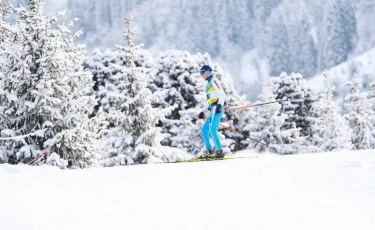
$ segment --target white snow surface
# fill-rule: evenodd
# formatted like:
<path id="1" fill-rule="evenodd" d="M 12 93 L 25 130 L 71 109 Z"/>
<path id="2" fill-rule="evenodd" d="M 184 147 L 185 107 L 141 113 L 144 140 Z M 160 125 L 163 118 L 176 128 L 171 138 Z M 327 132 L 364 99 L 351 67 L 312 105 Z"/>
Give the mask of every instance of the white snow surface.
<path id="1" fill-rule="evenodd" d="M 256 158 L 244 158 L 235 160 L 193 163 L 161 164 L 65 171 L 48 166 L 39 167 L 0 165 L 0 230 L 94 230 L 98 229 L 113 230 L 129 229 L 134 230 L 186 230 L 231 229 L 235 230 L 262 229 L 314 230 L 350 229 L 371 230 L 375 229 L 375 156 L 373 151 L 340 152 L 283 156 L 269 154 L 263 154 Z M 254 156 L 252 152 L 240 152 L 246 156 Z"/>

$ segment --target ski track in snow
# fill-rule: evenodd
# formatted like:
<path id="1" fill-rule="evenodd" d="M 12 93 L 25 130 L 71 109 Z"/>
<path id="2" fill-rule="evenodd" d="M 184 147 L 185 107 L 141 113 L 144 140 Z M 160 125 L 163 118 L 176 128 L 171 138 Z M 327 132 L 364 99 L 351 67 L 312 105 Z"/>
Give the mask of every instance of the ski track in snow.
<path id="1" fill-rule="evenodd" d="M 99 168 L 80 170 L 63 171 L 47 166 L 39 167 L 0 165 L 0 230 L 94 230 L 98 229 L 113 230 L 127 229 L 136 230 L 187 230 L 228 229 L 241 230 L 286 229 L 290 230 L 317 229 L 350 229 L 371 230 L 375 229 L 375 156 L 373 151 L 342 152 L 283 156 L 268 154 L 264 154 L 256 158 L 209 162 L 147 165 L 111 168 Z M 243 155 L 254 153 L 242 152 Z"/>

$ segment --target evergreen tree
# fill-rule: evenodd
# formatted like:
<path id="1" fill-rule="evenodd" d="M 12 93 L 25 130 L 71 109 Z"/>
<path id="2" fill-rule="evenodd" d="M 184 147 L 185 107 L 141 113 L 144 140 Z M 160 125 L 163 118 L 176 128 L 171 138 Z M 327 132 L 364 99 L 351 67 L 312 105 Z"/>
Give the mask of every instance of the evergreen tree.
<path id="1" fill-rule="evenodd" d="M 372 82 L 370 84 L 370 88 L 371 90 L 368 97 L 369 100 L 371 105 L 373 106 L 371 107 L 374 112 L 375 112 L 375 74 L 372 79 Z"/>
<path id="2" fill-rule="evenodd" d="M 315 75 L 317 71 L 317 52 L 311 33 L 312 27 L 306 16 L 308 14 L 304 3 L 302 2 L 296 4 L 291 4 L 286 7 L 288 18 L 288 22 L 289 40 L 288 44 L 289 44 L 288 54 L 289 58 L 289 66 L 288 70 L 291 72 L 300 73 L 306 77 L 310 77 Z M 298 10 L 296 13 L 296 7 Z"/>
<path id="3" fill-rule="evenodd" d="M 328 79 L 328 72 L 323 73 L 325 80 L 325 87 L 323 91 L 320 95 L 318 100 L 313 105 L 311 111 L 317 118 L 313 119 L 312 124 L 312 134 L 310 138 L 311 143 L 316 149 L 316 151 L 324 152 L 329 151 L 343 149 L 351 149 L 350 140 L 350 131 L 348 126 L 346 122 L 338 112 L 337 106 L 334 104 L 333 97 L 333 93 L 335 89 L 329 84 Z"/>
<path id="4" fill-rule="evenodd" d="M 116 109 L 109 111 L 109 121 L 113 126 L 103 133 L 108 149 L 109 157 L 116 157 L 118 162 L 124 165 L 129 164 L 148 163 L 157 161 L 168 162 L 175 161 L 183 158 L 183 151 L 177 149 L 165 147 L 160 144 L 161 138 L 161 128 L 155 127 L 159 122 L 164 119 L 166 114 L 172 109 L 168 107 L 162 110 L 153 107 L 154 102 L 159 101 L 159 97 L 156 93 L 152 93 L 148 86 L 152 80 L 151 74 L 144 70 L 144 67 L 136 67 L 136 58 L 142 48 L 141 45 L 134 45 L 133 40 L 133 35 L 136 31 L 130 27 L 133 17 L 128 14 L 126 17 L 126 24 L 125 39 L 128 43 L 128 46 L 123 46 L 117 45 L 120 56 L 124 57 L 125 65 L 114 65 L 119 71 L 114 77 L 119 93 L 113 96 L 114 105 Z M 107 158 L 103 163 L 106 166 L 111 164 Z"/>
<path id="5" fill-rule="evenodd" d="M 289 39 L 286 21 L 286 17 L 282 7 L 278 7 L 270 17 L 267 22 L 265 38 L 265 51 L 268 61 L 270 68 L 270 72 L 271 76 L 279 76 L 283 72 L 290 72 L 290 68 L 289 66 L 290 62 L 289 49 Z"/>
<path id="6" fill-rule="evenodd" d="M 360 92 L 361 82 L 357 74 L 352 81 L 348 82 L 348 86 L 351 88 L 351 92 L 346 98 L 346 107 L 348 112 L 344 116 L 348 123 L 351 130 L 351 138 L 353 149 L 357 150 L 375 148 L 374 139 L 372 135 L 372 131 L 374 130 L 374 126 L 371 120 L 374 115 L 374 113 L 371 109 L 372 106 L 366 95 Z"/>
<path id="7" fill-rule="evenodd" d="M 306 17 L 307 12 L 303 3 L 291 4 L 293 3 L 285 3 L 274 10 L 267 22 L 267 26 L 265 39 L 266 47 L 265 49 L 269 62 L 271 76 L 277 76 L 282 72 L 292 73 L 297 72 L 302 74 L 305 76 L 312 76 L 316 73 L 317 67 L 317 53 L 311 33 L 311 27 Z"/>
<path id="8" fill-rule="evenodd" d="M 373 76 L 372 83 L 371 81 L 370 86 L 371 90 L 368 96 L 368 99 L 371 106 L 371 110 L 374 115 L 375 113 L 375 76 Z M 375 148 L 375 129 L 373 129 L 372 132 L 372 136 L 374 143 L 373 141 L 374 145 L 373 148 Z M 375 117 L 372 117 L 371 120 L 374 128 L 375 126 Z"/>
<path id="9" fill-rule="evenodd" d="M 253 48 L 253 40 L 251 31 L 253 27 L 251 17 L 252 17 L 252 13 L 251 9 L 247 8 L 248 0 L 237 0 L 231 2 L 227 9 L 228 11 L 227 16 L 228 14 L 226 21 L 232 26 L 229 26 L 229 35 L 228 40 L 237 45 L 243 49 L 248 50 Z"/>
<path id="10" fill-rule="evenodd" d="M 255 114 L 251 122 L 244 127 L 244 131 L 248 131 L 250 137 L 265 144 L 263 145 L 250 139 L 246 139 L 243 143 L 247 143 L 248 147 L 255 148 L 257 151 L 262 152 L 270 150 L 264 145 L 267 145 L 280 144 L 280 143 L 275 132 L 280 131 L 280 129 L 277 130 L 276 124 L 282 123 L 277 119 L 284 119 L 279 115 L 281 107 L 280 104 L 276 103 L 271 105 L 263 106 L 254 109 Z M 276 100 L 271 88 L 263 85 L 262 90 L 260 97 L 260 101 L 254 102 L 257 103 L 268 102 Z"/>
<path id="11" fill-rule="evenodd" d="M 360 54 L 372 49 L 375 42 L 375 28 L 374 26 L 370 26 L 368 22 L 372 21 L 374 12 L 375 12 L 375 1 L 371 0 L 361 0 L 357 2 L 356 9 L 357 26 L 358 38 L 358 45 L 357 43 L 355 54 Z"/>
<path id="12" fill-rule="evenodd" d="M 119 92 L 114 77 L 120 70 L 117 66 L 125 66 L 126 61 L 119 51 L 111 51 L 110 49 L 106 49 L 103 53 L 100 49 L 95 49 L 91 55 L 90 55 L 85 63 L 85 68 L 93 74 L 93 79 L 95 83 L 92 94 L 94 94 L 98 99 L 98 104 L 96 105 L 94 113 L 96 113 L 100 110 L 107 112 L 115 109 L 114 102 L 116 99 Z M 151 74 L 154 70 L 154 66 L 152 58 L 150 53 L 142 49 L 137 55 L 135 62 L 136 67 L 143 67 L 142 71 L 147 71 L 144 73 Z"/>
<path id="13" fill-rule="evenodd" d="M 254 111 L 255 115 L 252 122 L 245 125 L 245 130 L 249 132 L 249 137 L 260 142 L 256 142 L 250 139 L 245 140 L 244 143 L 248 144 L 250 148 L 255 148 L 257 151 L 262 152 L 269 151 L 281 154 L 292 154 L 300 152 L 300 147 L 305 138 L 300 136 L 300 128 L 296 128 L 295 122 L 292 122 L 291 126 L 287 128 L 283 128 L 285 122 L 288 116 L 282 112 L 280 115 L 281 104 L 277 103 L 258 107 L 256 107 Z M 276 100 L 276 96 L 273 91 L 273 87 L 271 83 L 263 84 L 262 91 L 260 97 L 260 101 L 255 103 L 269 102 Z"/>
<path id="14" fill-rule="evenodd" d="M 279 78 L 274 78 L 272 82 L 274 86 L 274 92 L 277 100 L 282 100 L 282 112 L 288 115 L 287 119 L 283 126 L 283 129 L 289 129 L 295 124 L 297 128 L 301 128 L 301 136 L 309 136 L 311 133 L 311 115 L 310 111 L 312 104 L 315 99 L 313 94 L 307 82 L 302 75 L 298 74 L 293 74 L 288 77 L 286 73 L 282 73 Z"/>
<path id="15" fill-rule="evenodd" d="M 252 1 L 252 5 L 253 9 L 252 12 L 254 12 L 254 29 L 253 34 L 257 35 L 254 40 L 255 47 L 259 48 L 261 52 L 259 53 L 263 53 L 268 44 L 263 42 L 263 39 L 265 39 L 265 35 L 267 37 L 265 28 L 267 28 L 267 20 L 268 22 L 270 16 L 272 16 L 272 12 L 281 2 L 281 0 L 254 0 Z M 281 73 L 279 71 L 279 73 L 277 75 Z M 282 34 L 279 35 L 283 36 Z"/>
<path id="16" fill-rule="evenodd" d="M 8 161 L 10 156 L 14 157 L 16 162 L 25 162 L 41 153 L 46 148 L 51 147 L 50 154 L 57 153 L 63 160 L 69 160 L 72 166 L 85 167 L 92 165 L 101 149 L 96 138 L 98 123 L 95 119 L 90 120 L 87 114 L 91 114 L 95 101 L 95 97 L 87 96 L 93 83 L 91 74 L 83 70 L 83 63 L 86 56 L 83 46 L 74 44 L 74 40 L 79 36 L 81 32 L 71 35 L 72 22 L 57 23 L 62 14 L 55 17 L 48 17 L 43 15 L 43 5 L 41 0 L 29 0 L 28 8 L 22 7 L 13 9 L 18 19 L 14 25 L 1 25 L 2 29 L 9 33 L 9 40 L 1 44 L 0 57 L 4 61 L 0 63 L 0 69 L 3 74 L 0 85 L 0 115 L 1 137 L 12 137 L 23 136 L 25 137 L 0 142 L 3 160 Z"/>
<path id="17" fill-rule="evenodd" d="M 8 19 L 10 11 L 12 7 L 12 5 L 7 1 L 9 0 L 0 0 L 0 24 L 7 25 L 8 23 Z M 5 40 L 9 37 L 7 34 L 7 30 L 0 28 L 0 43 L 5 42 Z"/>
<path id="18" fill-rule="evenodd" d="M 85 68 L 92 73 L 95 84 L 94 85 L 92 94 L 96 96 L 98 100 L 94 113 L 96 113 L 100 110 L 107 112 L 115 109 L 114 105 L 115 101 L 112 101 L 111 95 L 117 95 L 119 92 L 114 82 L 113 77 L 115 75 L 120 71 L 112 66 L 115 64 L 122 65 L 120 57 L 119 59 L 116 53 L 108 49 L 103 53 L 99 49 L 95 49 L 92 54 L 88 58 L 85 64 Z"/>
<path id="19" fill-rule="evenodd" d="M 216 12 L 215 16 L 211 22 L 213 26 L 211 30 L 214 32 L 211 36 L 213 36 L 215 42 L 209 41 L 211 40 L 206 40 L 205 43 L 211 43 L 210 46 L 214 45 L 217 50 L 214 52 L 207 50 L 213 57 L 221 56 L 226 59 L 229 60 L 236 51 L 232 43 L 229 39 L 231 32 L 231 26 L 228 20 L 229 15 L 228 12 L 228 2 L 224 1 L 216 1 L 214 7 L 214 12 Z M 207 16 L 205 20 L 209 20 Z"/>
<path id="20" fill-rule="evenodd" d="M 327 11 L 325 15 L 322 33 L 320 37 L 322 38 L 321 45 L 322 48 L 320 52 L 319 61 L 319 69 L 324 69 L 332 67 L 343 62 L 347 60 L 350 53 L 355 47 L 357 39 L 357 31 L 355 11 L 352 1 L 348 0 L 336 0 L 334 1 L 329 1 Z"/>

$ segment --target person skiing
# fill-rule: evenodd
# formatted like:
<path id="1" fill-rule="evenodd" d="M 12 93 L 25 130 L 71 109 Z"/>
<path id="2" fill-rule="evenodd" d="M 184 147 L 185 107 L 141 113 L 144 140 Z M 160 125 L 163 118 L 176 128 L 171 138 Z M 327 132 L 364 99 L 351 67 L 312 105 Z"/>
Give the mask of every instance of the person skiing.
<path id="1" fill-rule="evenodd" d="M 200 71 L 200 75 L 207 81 L 206 90 L 208 108 L 201 112 L 198 116 L 199 119 L 203 119 L 207 118 L 201 130 L 201 134 L 206 150 L 205 154 L 202 155 L 202 158 L 208 158 L 214 154 L 214 150 L 211 145 L 210 140 L 210 135 L 214 142 L 216 149 L 216 158 L 223 158 L 226 156 L 223 152 L 221 142 L 219 137 L 218 132 L 220 121 L 224 113 L 224 106 L 226 95 L 224 91 L 220 81 L 213 76 L 212 68 L 208 65 L 203 65 Z M 206 117 L 206 113 L 208 113 L 208 117 Z"/>

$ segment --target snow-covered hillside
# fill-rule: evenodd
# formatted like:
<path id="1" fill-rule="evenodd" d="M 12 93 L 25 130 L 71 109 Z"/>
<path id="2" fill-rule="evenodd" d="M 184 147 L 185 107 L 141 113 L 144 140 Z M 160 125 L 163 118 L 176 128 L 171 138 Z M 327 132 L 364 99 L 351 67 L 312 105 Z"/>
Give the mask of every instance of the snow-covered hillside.
<path id="1" fill-rule="evenodd" d="M 146 165 L 137 166 L 66 171 L 62 171 L 55 168 L 0 165 L 0 229 L 13 230 L 79 230 L 88 229 L 122 230 L 127 229 L 172 230 L 245 229 L 263 229 L 314 230 L 351 229 L 370 230 L 375 229 L 375 160 L 373 151 L 365 151 L 351 152 L 344 152 L 282 156 L 267 154 L 254 158 L 225 161 L 193 163 Z M 244 152 L 245 156 L 253 154 Z"/>
<path id="2" fill-rule="evenodd" d="M 353 79 L 355 73 L 359 76 L 362 81 L 362 85 L 365 90 L 370 88 L 369 84 L 375 75 L 375 48 L 363 54 L 328 70 L 327 71 L 329 75 L 329 80 L 332 85 L 336 87 L 336 93 L 335 95 L 336 99 L 344 99 L 346 94 L 351 90 L 346 84 L 348 81 Z M 324 85 L 324 78 L 322 73 L 308 80 L 312 88 L 316 90 L 321 90 Z"/>

